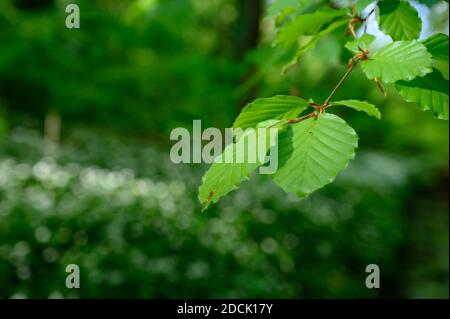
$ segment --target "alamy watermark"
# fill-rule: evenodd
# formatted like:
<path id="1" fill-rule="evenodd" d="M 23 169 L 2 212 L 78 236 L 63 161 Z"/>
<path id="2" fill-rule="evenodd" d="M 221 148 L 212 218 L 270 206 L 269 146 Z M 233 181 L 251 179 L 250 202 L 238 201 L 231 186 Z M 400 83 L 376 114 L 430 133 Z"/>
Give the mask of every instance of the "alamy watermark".
<path id="1" fill-rule="evenodd" d="M 380 288 L 380 269 L 378 265 L 374 264 L 370 264 L 366 266 L 366 273 L 370 273 L 369 274 L 366 278 L 365 284 L 368 289 L 372 289 L 376 288 L 376 289 Z"/>
<path id="2" fill-rule="evenodd" d="M 76 289 L 80 288 L 80 269 L 78 265 L 74 264 L 68 264 L 65 269 L 66 273 L 70 273 L 66 276 L 65 284 L 68 289 L 72 289 L 76 288 Z"/>
<path id="3" fill-rule="evenodd" d="M 68 14 L 65 21 L 66 27 L 69 29 L 79 29 L 80 27 L 80 9 L 78 5 L 74 4 L 70 4 L 66 6 L 65 12 L 68 13 Z"/>
<path id="4" fill-rule="evenodd" d="M 173 129 L 170 135 L 170 141 L 177 141 L 172 147 L 170 154 L 170 158 L 172 162 L 177 164 L 182 163 L 243 163 L 254 164 L 258 163 L 262 165 L 259 169 L 259 174 L 274 174 L 278 168 L 278 128 L 274 127 L 268 127 L 248 128 L 245 131 L 239 128 L 226 128 L 223 133 L 217 128 L 208 128 L 202 131 L 201 120 L 193 120 L 192 134 L 187 128 L 177 128 Z"/>

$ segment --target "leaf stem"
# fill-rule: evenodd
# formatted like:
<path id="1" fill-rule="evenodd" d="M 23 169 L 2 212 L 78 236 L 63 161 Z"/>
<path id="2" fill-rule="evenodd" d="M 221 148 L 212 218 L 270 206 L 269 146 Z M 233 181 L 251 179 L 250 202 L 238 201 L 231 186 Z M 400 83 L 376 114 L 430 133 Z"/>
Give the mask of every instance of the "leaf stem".
<path id="1" fill-rule="evenodd" d="M 288 120 L 287 122 L 288 124 L 292 124 L 297 123 L 312 117 L 315 116 L 316 116 L 316 112 L 313 112 L 304 116 L 293 119 Z"/>
<path id="2" fill-rule="evenodd" d="M 313 117 L 317 117 L 319 114 L 324 113 L 326 108 L 329 107 L 329 103 L 336 93 L 340 88 L 349 76 L 353 70 L 354 66 L 358 63 L 359 60 L 364 59 L 366 55 L 361 56 L 356 56 L 351 59 L 346 72 L 334 88 L 330 94 L 322 105 L 314 103 L 309 104 L 316 109 L 312 113 L 299 117 L 292 119 L 287 120 L 286 124 L 294 124 Z M 364 51 L 363 54 L 367 54 Z"/>
<path id="3" fill-rule="evenodd" d="M 322 106 L 325 107 L 327 107 L 329 103 L 334 96 L 343 84 L 353 70 L 354 66 L 358 61 L 358 59 L 357 58 L 354 62 L 349 65 L 347 71 L 332 91 L 325 101 Z"/>

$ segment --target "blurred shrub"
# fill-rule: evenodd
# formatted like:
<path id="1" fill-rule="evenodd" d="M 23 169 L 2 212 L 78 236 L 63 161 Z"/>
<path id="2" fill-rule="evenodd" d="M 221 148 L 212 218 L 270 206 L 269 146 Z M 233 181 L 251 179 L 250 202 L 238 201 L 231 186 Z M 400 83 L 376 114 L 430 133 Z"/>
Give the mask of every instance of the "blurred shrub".
<path id="1" fill-rule="evenodd" d="M 203 167 L 173 165 L 162 150 L 111 138 L 102 139 L 101 135 L 83 131 L 70 135 L 61 149 L 59 161 L 42 157 L 43 140 L 36 132 L 18 128 L 14 130 L 0 146 L 0 297 L 367 297 L 403 295 L 398 251 L 405 239 L 405 224 L 404 203 L 411 193 L 407 186 L 413 163 L 377 153 L 364 152 L 335 183 L 302 202 L 279 191 L 269 180 L 259 176 L 244 185 L 243 189 L 226 197 L 220 205 L 201 214 L 196 197 L 196 191 Z M 365 288 L 365 266 L 371 262 L 381 266 L 384 286 L 393 288 L 377 291 Z M 65 289 L 65 266 L 72 262 L 81 267 L 81 290 Z"/>

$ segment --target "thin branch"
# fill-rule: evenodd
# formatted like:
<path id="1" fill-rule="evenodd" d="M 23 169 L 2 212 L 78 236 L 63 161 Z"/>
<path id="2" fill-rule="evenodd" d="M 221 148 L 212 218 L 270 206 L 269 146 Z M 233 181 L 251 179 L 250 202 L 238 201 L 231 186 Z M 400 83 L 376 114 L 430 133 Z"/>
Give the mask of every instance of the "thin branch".
<path id="1" fill-rule="evenodd" d="M 324 107 L 328 106 L 328 105 L 330 101 L 334 96 L 339 89 L 343 84 L 353 70 L 354 66 L 358 61 L 357 59 L 355 62 L 349 65 L 348 69 L 344 75 L 333 90 L 327 98 L 323 104 Z"/>
<path id="2" fill-rule="evenodd" d="M 316 112 L 315 111 L 311 113 L 304 116 L 288 120 L 287 123 L 290 124 L 298 123 L 309 118 L 316 116 Z"/>
<path id="3" fill-rule="evenodd" d="M 329 103 L 336 93 L 340 88 L 351 73 L 354 67 L 359 61 L 359 60 L 363 59 L 363 60 L 367 58 L 367 53 L 359 49 L 363 52 L 361 54 L 356 56 L 351 59 L 346 72 L 322 105 L 314 103 L 310 103 L 308 104 L 316 110 L 306 115 L 292 119 L 287 120 L 285 124 L 294 124 L 313 117 L 317 117 L 319 113 L 320 114 L 325 112 L 325 110 L 329 105 Z"/>

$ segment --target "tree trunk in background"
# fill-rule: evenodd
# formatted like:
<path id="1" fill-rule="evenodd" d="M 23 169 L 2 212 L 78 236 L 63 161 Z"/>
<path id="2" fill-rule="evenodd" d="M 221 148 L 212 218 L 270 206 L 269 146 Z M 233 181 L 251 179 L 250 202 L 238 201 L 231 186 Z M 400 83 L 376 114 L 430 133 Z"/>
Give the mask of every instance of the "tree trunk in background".
<path id="1" fill-rule="evenodd" d="M 239 60 L 242 60 L 248 52 L 257 47 L 261 32 L 260 27 L 260 22 L 263 16 L 264 0 L 237 0 L 237 6 L 239 14 L 237 29 L 237 44 L 236 55 Z M 242 108 L 243 106 L 255 98 L 256 94 L 256 88 L 254 86 L 238 98 L 238 113 Z M 254 69 L 250 69 L 245 76 L 241 79 L 241 83 L 246 81 L 255 71 Z"/>
<path id="2" fill-rule="evenodd" d="M 260 35 L 260 22 L 262 17 L 264 0 L 240 0 L 237 2 L 237 6 L 239 14 L 237 30 L 237 55 L 239 59 L 242 59 L 248 51 L 253 49 L 257 46 Z"/>
<path id="3" fill-rule="evenodd" d="M 56 111 L 50 111 L 45 115 L 44 130 L 44 156 L 49 157 L 55 158 L 58 156 L 58 152 L 60 136 L 61 121 L 60 114 Z"/>

